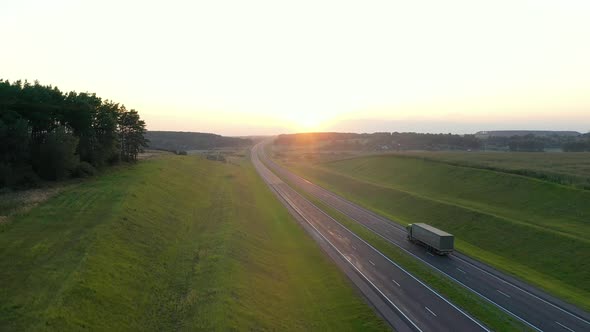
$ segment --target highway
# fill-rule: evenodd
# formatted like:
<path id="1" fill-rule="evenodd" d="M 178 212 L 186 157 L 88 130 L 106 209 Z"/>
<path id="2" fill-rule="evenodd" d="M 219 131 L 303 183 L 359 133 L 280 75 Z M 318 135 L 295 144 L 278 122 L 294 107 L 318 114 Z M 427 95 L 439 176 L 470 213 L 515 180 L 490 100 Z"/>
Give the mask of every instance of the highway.
<path id="1" fill-rule="evenodd" d="M 281 166 L 274 162 L 264 154 L 264 149 L 258 146 L 256 150 L 259 156 L 271 170 L 292 185 L 305 192 L 314 196 L 327 205 L 341 212 L 426 264 L 466 288 L 480 296 L 537 331 L 558 331 L 575 332 L 590 331 L 590 315 L 576 307 L 563 302 L 521 281 L 506 275 L 488 266 L 459 253 L 455 253 L 447 257 L 431 255 L 425 248 L 413 244 L 406 240 L 406 231 L 402 226 L 393 222 L 316 185 Z"/>
<path id="2" fill-rule="evenodd" d="M 253 164 L 261 176 L 279 198 L 303 225 L 310 234 L 344 271 L 383 317 L 398 331 L 490 331 L 478 322 L 403 269 L 321 210 L 297 192 L 268 169 L 259 159 L 260 144 L 253 147 L 251 155 Z"/>

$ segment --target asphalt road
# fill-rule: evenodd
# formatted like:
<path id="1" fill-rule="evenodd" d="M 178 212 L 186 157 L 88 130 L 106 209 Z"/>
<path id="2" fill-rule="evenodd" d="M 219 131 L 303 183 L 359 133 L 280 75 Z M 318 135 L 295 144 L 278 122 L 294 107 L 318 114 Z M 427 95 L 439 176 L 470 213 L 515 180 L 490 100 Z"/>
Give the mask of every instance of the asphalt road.
<path id="1" fill-rule="evenodd" d="M 324 203 L 350 217 L 391 243 L 399 247 L 468 289 L 487 300 L 534 329 L 540 331 L 559 331 L 574 332 L 590 331 L 590 314 L 551 296 L 521 281 L 506 275 L 488 266 L 459 253 L 455 253 L 447 257 L 435 256 L 428 252 L 424 248 L 411 243 L 406 238 L 406 231 L 402 226 L 357 205 L 333 193 L 318 186 L 275 163 L 266 156 L 262 148 L 257 148 L 259 155 L 272 170 L 291 184 L 319 199 Z"/>
<path id="2" fill-rule="evenodd" d="M 398 331 L 489 331 L 488 329 L 438 294 L 433 290 L 410 274 L 314 205 L 275 175 L 259 160 L 259 144 L 252 149 L 252 160 L 255 167 L 265 181 L 295 216 L 301 221 L 312 236 L 344 270 L 385 319 Z"/>

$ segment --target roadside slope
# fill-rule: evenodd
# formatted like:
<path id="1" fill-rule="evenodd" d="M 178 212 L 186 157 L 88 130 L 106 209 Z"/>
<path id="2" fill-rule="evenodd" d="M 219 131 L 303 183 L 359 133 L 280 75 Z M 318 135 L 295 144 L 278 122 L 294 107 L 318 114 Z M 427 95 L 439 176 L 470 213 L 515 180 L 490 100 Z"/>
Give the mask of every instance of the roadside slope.
<path id="1" fill-rule="evenodd" d="M 397 158 L 388 156 L 352 159 L 315 165 L 301 163 L 288 165 L 292 169 L 318 184 L 400 223 L 427 222 L 454 233 L 457 237 L 457 247 L 462 251 L 543 288 L 588 310 L 589 279 L 588 270 L 585 266 L 590 258 L 590 245 L 585 234 L 588 234 L 586 219 L 588 207 L 583 204 L 587 191 L 573 189 L 558 185 L 513 175 L 454 166 L 408 158 Z M 522 217 L 529 211 L 536 218 Z"/>
<path id="2" fill-rule="evenodd" d="M 384 330 L 386 326 L 360 298 L 347 280 L 296 223 L 245 161 L 237 165 L 208 161 L 194 157 L 170 156 L 143 162 L 125 169 L 114 170 L 67 190 L 30 211 L 0 226 L 0 330 L 66 330 L 87 328 L 102 330 L 228 330 L 232 329 L 287 330 Z"/>

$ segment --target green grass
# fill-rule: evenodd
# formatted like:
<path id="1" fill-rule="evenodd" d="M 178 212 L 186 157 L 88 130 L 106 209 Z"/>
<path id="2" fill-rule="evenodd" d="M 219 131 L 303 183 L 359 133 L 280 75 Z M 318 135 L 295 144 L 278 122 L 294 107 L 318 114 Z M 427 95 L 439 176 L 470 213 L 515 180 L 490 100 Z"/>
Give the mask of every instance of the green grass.
<path id="1" fill-rule="evenodd" d="M 117 169 L 67 189 L 27 212 L 13 216 L 9 222 L 0 225 L 0 330 L 259 330 L 386 330 L 386 326 L 364 302 L 346 278 L 292 218 L 259 178 L 250 163 L 225 164 L 192 157 L 168 156 Z"/>
<path id="2" fill-rule="evenodd" d="M 555 295 L 586 309 L 590 310 L 590 210 L 590 192 L 525 177 L 486 170 L 455 166 L 421 159 L 390 156 L 377 156 L 338 161 L 315 165 L 302 163 L 288 165 L 296 172 L 341 195 L 400 223 L 425 222 L 455 234 L 457 248 L 475 258 L 479 259 L 538 286 Z"/>
<path id="3" fill-rule="evenodd" d="M 508 153 L 496 152 L 404 152 L 399 155 L 447 163 L 453 165 L 463 166 L 486 169 L 515 174 L 531 177 L 566 185 L 570 185 L 584 189 L 590 189 L 590 153 L 524 153 L 512 152 Z"/>

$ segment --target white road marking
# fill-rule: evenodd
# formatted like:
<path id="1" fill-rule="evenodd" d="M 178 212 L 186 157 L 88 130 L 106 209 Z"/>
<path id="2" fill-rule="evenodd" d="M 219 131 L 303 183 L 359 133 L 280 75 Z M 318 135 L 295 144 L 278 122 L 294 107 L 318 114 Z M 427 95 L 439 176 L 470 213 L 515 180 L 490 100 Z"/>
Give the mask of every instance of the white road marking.
<path id="1" fill-rule="evenodd" d="M 357 250 L 355 246 L 352 246 L 353 251 L 354 250 Z"/>
<path id="2" fill-rule="evenodd" d="M 463 270 L 459 268 L 456 269 L 458 270 L 464 274 L 465 274 L 467 273 Z"/>
<path id="3" fill-rule="evenodd" d="M 437 315 L 431 310 L 427 307 L 425 307 L 427 311 L 428 311 L 433 315 L 436 317 Z"/>
<path id="4" fill-rule="evenodd" d="M 399 283 L 392 279 L 393 284 L 394 283 L 399 287 L 401 287 Z"/>
<path id="5" fill-rule="evenodd" d="M 564 328 L 572 332 L 576 332 L 574 330 L 556 321 L 555 322 L 555 323 Z"/>
<path id="6" fill-rule="evenodd" d="M 374 266 L 375 266 L 375 262 L 374 264 L 370 259 L 369 262 L 369 263 L 373 265 Z"/>
<path id="7" fill-rule="evenodd" d="M 431 252 L 427 252 L 427 254 L 434 257 L 434 256 Z"/>
<path id="8" fill-rule="evenodd" d="M 499 290 L 497 290 L 498 292 L 507 297 L 509 298 L 511 297 L 507 294 Z"/>

